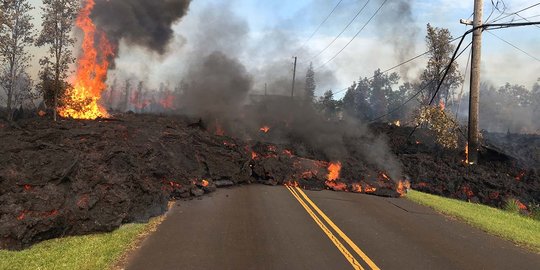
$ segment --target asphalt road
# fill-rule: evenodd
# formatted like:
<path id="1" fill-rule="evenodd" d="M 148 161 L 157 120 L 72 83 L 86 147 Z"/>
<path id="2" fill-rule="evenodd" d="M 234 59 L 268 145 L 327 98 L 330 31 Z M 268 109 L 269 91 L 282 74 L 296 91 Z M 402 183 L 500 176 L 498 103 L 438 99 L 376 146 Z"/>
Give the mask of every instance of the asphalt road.
<path id="1" fill-rule="evenodd" d="M 392 199 L 356 194 L 325 191 L 319 192 L 300 191 L 293 188 L 253 185 L 231 189 L 226 189 L 199 200 L 180 202 L 172 208 L 167 218 L 155 233 L 145 240 L 141 248 L 130 257 L 127 270 L 190 269 L 413 269 L 540 269 L 540 255 L 531 253 L 508 242 L 438 214 L 428 208 L 417 205 L 405 199 Z"/>

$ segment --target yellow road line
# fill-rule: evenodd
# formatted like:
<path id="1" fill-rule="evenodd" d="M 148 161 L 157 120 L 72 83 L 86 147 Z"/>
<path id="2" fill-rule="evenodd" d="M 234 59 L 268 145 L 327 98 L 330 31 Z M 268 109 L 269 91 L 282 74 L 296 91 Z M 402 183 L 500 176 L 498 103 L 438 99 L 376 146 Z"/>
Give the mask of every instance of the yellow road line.
<path id="1" fill-rule="evenodd" d="M 315 214 L 305 203 L 300 197 L 294 190 L 292 187 L 286 186 L 291 193 L 304 208 L 306 211 L 312 218 L 315 222 L 322 230 L 334 244 L 337 248 L 344 256 L 349 262 L 352 265 L 353 269 L 360 270 L 365 270 L 360 264 L 354 257 L 340 241 L 332 233 L 326 226 Z"/>
<path id="2" fill-rule="evenodd" d="M 337 233 L 366 263 L 374 270 L 380 270 L 370 258 L 351 240 L 341 229 L 334 224 L 330 218 L 321 211 L 313 201 L 309 199 L 309 198 L 301 189 L 296 187 L 296 189 L 304 198 L 315 210 L 319 214 Z"/>

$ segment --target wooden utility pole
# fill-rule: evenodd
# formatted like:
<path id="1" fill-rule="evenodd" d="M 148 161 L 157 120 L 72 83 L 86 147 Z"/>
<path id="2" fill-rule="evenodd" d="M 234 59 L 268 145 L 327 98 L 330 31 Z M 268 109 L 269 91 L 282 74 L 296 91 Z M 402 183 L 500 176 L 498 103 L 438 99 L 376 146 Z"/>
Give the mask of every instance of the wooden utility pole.
<path id="1" fill-rule="evenodd" d="M 481 57 L 482 42 L 483 22 L 483 0 L 475 0 L 474 7 L 474 18 L 473 25 L 474 29 L 473 36 L 472 58 L 470 92 L 469 115 L 468 143 L 469 155 L 469 163 L 474 164 L 478 163 L 479 137 L 479 104 Z"/>
<path id="2" fill-rule="evenodd" d="M 297 61 L 297 57 L 293 57 L 294 59 L 294 64 L 293 77 L 292 90 L 291 94 L 291 98 L 294 99 L 295 82 L 296 78 Z"/>

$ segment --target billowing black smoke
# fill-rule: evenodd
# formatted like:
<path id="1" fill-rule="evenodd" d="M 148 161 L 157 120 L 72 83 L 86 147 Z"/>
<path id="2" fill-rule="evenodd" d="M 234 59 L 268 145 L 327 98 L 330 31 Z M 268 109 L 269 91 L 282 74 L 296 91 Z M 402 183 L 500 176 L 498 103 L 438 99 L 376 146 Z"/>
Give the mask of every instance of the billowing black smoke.
<path id="1" fill-rule="evenodd" d="M 137 45 L 144 47 L 161 54 L 165 53 L 167 45 L 173 37 L 174 33 L 171 25 L 180 19 L 187 13 L 191 0 L 97 0 L 92 15 L 95 22 L 107 35 L 113 44 L 118 45 L 121 39 L 130 44 Z"/>
<path id="2" fill-rule="evenodd" d="M 186 84 L 183 95 L 181 98 L 182 106 L 188 114 L 206 117 L 230 117 L 239 114 L 242 106 L 253 84 L 252 78 L 243 65 L 219 51 L 216 51 L 205 57 L 203 62 L 199 63 L 190 70 L 184 83 Z"/>

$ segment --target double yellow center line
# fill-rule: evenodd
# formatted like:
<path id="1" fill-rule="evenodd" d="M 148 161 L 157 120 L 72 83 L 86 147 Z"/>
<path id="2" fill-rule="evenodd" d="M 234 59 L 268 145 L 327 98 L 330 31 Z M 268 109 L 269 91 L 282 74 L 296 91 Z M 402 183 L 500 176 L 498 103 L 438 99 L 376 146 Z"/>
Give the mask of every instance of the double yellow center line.
<path id="1" fill-rule="evenodd" d="M 351 249 L 373 270 L 380 270 L 370 258 L 328 217 L 300 188 L 296 187 L 286 186 L 293 196 L 303 207 L 316 223 L 328 237 L 337 248 L 344 256 L 354 269 L 364 270 L 361 264 L 340 240 L 341 239 L 348 244 Z M 337 237 L 334 234 L 328 227 L 329 225 L 340 238 Z M 320 219 L 322 218 L 326 223 L 326 224 Z M 314 213 L 317 212 L 319 216 Z M 311 205 L 311 208 L 307 205 Z"/>

